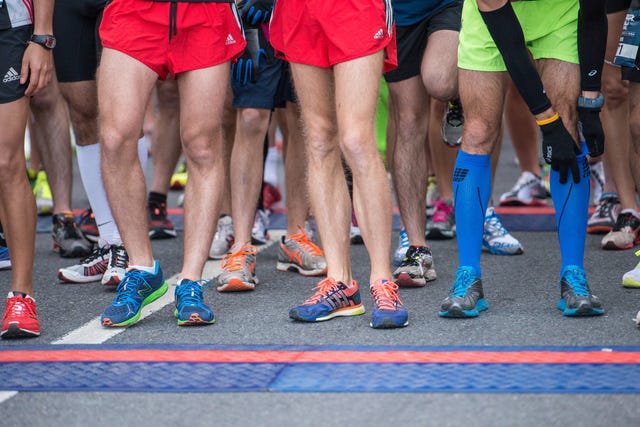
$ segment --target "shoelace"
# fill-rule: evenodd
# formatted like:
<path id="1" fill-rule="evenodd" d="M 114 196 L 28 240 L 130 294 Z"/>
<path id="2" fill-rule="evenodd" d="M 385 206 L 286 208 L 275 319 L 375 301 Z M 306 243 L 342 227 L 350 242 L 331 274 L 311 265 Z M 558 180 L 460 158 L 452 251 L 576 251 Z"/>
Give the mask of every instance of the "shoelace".
<path id="1" fill-rule="evenodd" d="M 103 256 L 106 250 L 105 248 L 104 248 L 97 247 L 93 249 L 91 253 L 84 258 L 82 258 L 79 262 L 79 264 L 89 264 Z"/>
<path id="2" fill-rule="evenodd" d="M 453 207 L 449 205 L 442 201 L 436 201 L 434 204 L 436 208 L 436 211 L 433 216 L 433 222 L 445 222 L 448 216 L 453 209 Z"/>
<path id="3" fill-rule="evenodd" d="M 589 296 L 591 295 L 588 288 L 588 284 L 584 272 L 575 269 L 571 269 L 566 272 L 564 277 L 572 289 L 575 295 L 582 296 Z"/>
<path id="4" fill-rule="evenodd" d="M 35 311 L 33 310 L 32 305 L 25 297 L 15 296 L 8 299 L 9 304 L 6 310 L 7 314 L 5 315 L 8 317 L 20 317 L 26 315 L 30 317 L 36 317 Z"/>
<path id="5" fill-rule="evenodd" d="M 454 127 L 457 127 L 462 125 L 464 121 L 461 103 L 457 100 L 455 101 L 449 101 L 449 109 L 446 116 L 446 120 L 448 124 Z"/>
<path id="6" fill-rule="evenodd" d="M 492 214 L 486 217 L 485 219 L 489 224 L 495 231 L 496 232 L 491 234 L 497 234 L 501 236 L 504 236 L 508 234 L 508 232 L 501 223 L 499 217 L 494 213 L 492 213 Z"/>
<path id="7" fill-rule="evenodd" d="M 601 201 L 596 209 L 598 217 L 602 217 L 603 218 L 611 216 L 611 213 L 617 199 L 612 197 L 607 197 Z"/>
<path id="8" fill-rule="evenodd" d="M 176 297 L 179 302 L 180 306 L 186 305 L 190 306 L 194 306 L 199 305 L 203 298 L 204 293 L 205 295 L 204 289 L 209 287 L 209 282 L 205 280 L 200 280 L 196 281 L 189 281 L 180 285 L 176 290 Z"/>
<path id="9" fill-rule="evenodd" d="M 292 240 L 300 244 L 306 252 L 313 256 L 323 256 L 322 250 L 309 239 L 302 228 L 299 227 L 299 231 L 296 233 L 290 236 L 290 240 Z"/>
<path id="10" fill-rule="evenodd" d="M 314 288 L 315 292 L 311 297 L 304 302 L 304 305 L 314 304 L 318 303 L 326 296 L 338 290 L 339 290 L 339 284 L 332 278 L 326 278 L 319 282 L 317 286 Z"/>
<path id="11" fill-rule="evenodd" d="M 398 285 L 390 281 L 384 282 L 376 282 L 371 288 L 371 292 L 375 302 L 379 309 L 384 310 L 396 310 L 397 306 L 402 304 L 399 296 L 397 292 L 398 288 Z"/>
<path id="12" fill-rule="evenodd" d="M 468 289 L 473 282 L 473 278 L 467 269 L 460 269 L 456 271 L 456 279 L 454 283 L 451 288 L 450 292 L 452 297 L 464 297 Z"/>
<path id="13" fill-rule="evenodd" d="M 110 268 L 114 267 L 125 268 L 128 266 L 128 254 L 123 246 L 118 246 L 114 245 L 109 248 L 111 252 L 109 266 Z"/>
<path id="14" fill-rule="evenodd" d="M 147 283 L 143 276 L 141 271 L 137 270 L 129 270 L 125 275 L 123 280 L 118 285 L 116 291 L 117 291 L 117 295 L 113 303 L 124 303 L 129 300 L 133 299 L 132 297 L 136 292 L 139 286 L 144 283 Z"/>
<path id="15" fill-rule="evenodd" d="M 229 253 L 223 257 L 221 266 L 223 270 L 230 271 L 237 271 L 242 269 L 245 263 L 245 259 L 247 255 L 253 254 L 257 251 L 253 247 L 248 245 L 243 245 L 241 249 L 233 253 Z"/>

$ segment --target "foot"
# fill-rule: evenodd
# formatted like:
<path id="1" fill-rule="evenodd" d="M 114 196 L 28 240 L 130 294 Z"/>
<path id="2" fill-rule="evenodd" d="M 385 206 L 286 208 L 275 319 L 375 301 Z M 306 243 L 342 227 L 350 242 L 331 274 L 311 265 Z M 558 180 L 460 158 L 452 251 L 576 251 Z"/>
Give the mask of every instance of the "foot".
<path id="1" fill-rule="evenodd" d="M 528 171 L 523 171 L 517 181 L 511 190 L 501 195 L 499 201 L 500 206 L 547 206 L 546 200 L 547 193 L 542 183 L 542 179 L 539 177 Z"/>
<path id="2" fill-rule="evenodd" d="M 218 275 L 217 280 L 218 284 L 217 289 L 220 292 L 227 292 L 248 291 L 253 290 L 258 283 L 258 280 L 255 274 L 257 247 L 247 243 L 236 242 L 232 247 L 229 254 L 225 255 L 222 261 L 222 272 Z"/>
<path id="3" fill-rule="evenodd" d="M 80 260 L 79 263 L 68 267 L 60 268 L 57 274 L 58 279 L 64 282 L 71 283 L 86 283 L 95 282 L 101 280 L 105 271 L 106 271 L 109 259 L 109 251 L 108 247 L 95 247 L 93 251 L 86 257 Z"/>
<path id="4" fill-rule="evenodd" d="M 488 310 L 488 305 L 484 298 L 482 283 L 474 268 L 470 267 L 459 267 L 456 271 L 456 279 L 449 292 L 449 294 L 442 303 L 439 315 L 443 317 L 463 318 L 470 317 L 477 317 L 480 311 Z"/>
<path id="5" fill-rule="evenodd" d="M 600 315 L 604 313 L 603 307 L 597 296 L 591 294 L 589 288 L 586 278 L 586 273 L 580 266 L 570 265 L 563 268 L 560 284 L 561 298 L 556 307 L 561 310 L 565 316 L 589 316 Z"/>
<path id="6" fill-rule="evenodd" d="M 640 220 L 633 212 L 623 211 L 618 216 L 615 224 L 613 228 L 608 234 L 604 236 L 601 242 L 602 249 L 617 250 L 631 249 L 636 245 L 640 244 Z"/>
<path id="7" fill-rule="evenodd" d="M 399 286 L 393 282 L 382 279 L 374 282 L 370 289 L 371 298 L 374 306 L 370 326 L 375 329 L 386 329 L 404 327 L 408 325 L 408 313 L 404 307 L 397 292 Z"/>
<path id="8" fill-rule="evenodd" d="M 401 287 L 424 287 L 428 281 L 434 281 L 437 277 L 436 272 L 433 266 L 433 258 L 430 248 L 426 246 L 413 246 L 412 244 L 409 248 L 401 264 L 393 273 L 394 281 Z"/>
<path id="9" fill-rule="evenodd" d="M 228 252 L 234 242 L 233 225 L 232 218 L 228 215 L 223 215 L 218 219 L 216 232 L 214 238 L 210 247 L 209 256 L 212 259 L 222 259 Z"/>
<path id="10" fill-rule="evenodd" d="M 611 231 L 615 225 L 618 216 L 621 209 L 621 205 L 616 193 L 602 193 L 597 206 L 593 214 L 589 217 L 587 225 L 587 233 L 592 234 L 605 234 Z"/>
<path id="11" fill-rule="evenodd" d="M 125 249 L 122 245 L 111 245 L 108 250 L 109 252 L 109 256 L 106 270 L 101 280 L 102 286 L 118 286 L 125 276 L 129 261 L 128 255 Z"/>
<path id="12" fill-rule="evenodd" d="M 174 316 L 177 318 L 178 326 L 188 326 L 213 324 L 215 320 L 214 314 L 210 307 L 203 303 L 203 298 L 204 292 L 203 287 L 209 286 L 207 282 L 203 280 L 198 281 L 194 281 L 187 279 L 182 279 L 175 288 L 175 307 Z"/>
<path id="13" fill-rule="evenodd" d="M 291 235 L 287 238 L 283 236 L 279 247 L 277 267 L 277 270 L 283 272 L 296 272 L 304 276 L 314 276 L 325 275 L 327 271 L 327 267 L 323 252 L 319 247 L 309 239 L 303 229 L 299 228 L 298 232 Z"/>
<path id="14" fill-rule="evenodd" d="M 623 276 L 622 286 L 629 288 L 640 288 L 640 263 L 639 261 L 635 268 L 627 272 Z M 640 249 L 634 254 L 640 258 Z"/>
<path id="15" fill-rule="evenodd" d="M 399 241 L 398 246 L 394 253 L 394 265 L 398 266 L 402 264 L 403 259 L 404 259 L 409 248 L 409 239 L 405 228 L 402 228 L 399 233 Z"/>
<path id="16" fill-rule="evenodd" d="M 0 337 L 5 338 L 19 338 L 36 337 L 40 335 L 40 325 L 38 320 L 35 300 L 31 296 L 18 292 L 10 292 L 7 298 L 5 312 L 2 321 L 2 327 L 0 331 Z"/>
<path id="17" fill-rule="evenodd" d="M 270 214 L 268 210 L 264 209 L 257 209 L 252 229 L 251 242 L 254 245 L 262 245 L 266 244 L 269 239 L 268 228 L 269 224 L 269 220 Z"/>
<path id="18" fill-rule="evenodd" d="M 73 213 L 68 212 L 52 215 L 53 228 L 52 233 L 54 251 L 59 253 L 61 257 L 67 258 L 68 257 L 85 257 L 91 252 L 92 244 L 83 235 L 75 220 Z"/>
<path id="19" fill-rule="evenodd" d="M 343 283 L 332 278 L 326 278 L 319 282 L 315 289 L 314 294 L 301 305 L 293 308 L 289 312 L 289 317 L 295 320 L 309 322 L 325 321 L 340 316 L 353 316 L 363 314 L 365 310 L 362 304 L 357 282 L 352 280 L 350 287 Z"/>
<path id="20" fill-rule="evenodd" d="M 430 240 L 439 240 L 452 239 L 456 236 L 455 217 L 453 202 L 449 199 L 440 199 L 434 203 L 435 209 L 432 217 L 427 226 L 426 238 Z"/>
<path id="21" fill-rule="evenodd" d="M 166 202 L 161 202 L 159 203 L 151 200 L 148 202 L 149 220 L 149 237 L 152 239 L 156 239 L 173 238 L 178 236 L 173 223 L 168 218 L 166 204 Z"/>

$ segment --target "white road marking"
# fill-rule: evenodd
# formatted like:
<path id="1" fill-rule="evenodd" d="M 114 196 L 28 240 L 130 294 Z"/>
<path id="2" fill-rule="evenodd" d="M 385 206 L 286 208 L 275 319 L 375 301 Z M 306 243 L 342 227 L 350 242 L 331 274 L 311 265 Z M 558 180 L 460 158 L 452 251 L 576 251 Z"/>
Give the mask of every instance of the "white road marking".
<path id="1" fill-rule="evenodd" d="M 0 404 L 18 394 L 18 391 L 0 391 Z"/>

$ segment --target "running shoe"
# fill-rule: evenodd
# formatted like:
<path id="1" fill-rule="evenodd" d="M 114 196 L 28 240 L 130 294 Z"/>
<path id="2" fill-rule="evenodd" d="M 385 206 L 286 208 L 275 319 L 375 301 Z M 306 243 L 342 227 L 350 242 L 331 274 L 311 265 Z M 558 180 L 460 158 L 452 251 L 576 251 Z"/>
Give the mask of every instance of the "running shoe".
<path id="1" fill-rule="evenodd" d="M 590 165 L 590 173 L 591 181 L 590 179 L 591 189 L 591 199 L 594 205 L 599 201 L 603 193 L 606 180 L 605 175 L 603 163 L 601 160 L 595 163 Z"/>
<path id="2" fill-rule="evenodd" d="M 173 223 L 168 218 L 166 206 L 166 202 L 160 202 L 148 201 L 149 219 L 149 237 L 152 239 L 156 239 L 173 238 L 178 236 Z"/>
<path id="3" fill-rule="evenodd" d="M 228 215 L 223 215 L 218 220 L 217 225 L 217 229 L 211 244 L 209 254 L 209 258 L 214 259 L 222 259 L 228 252 L 234 242 L 233 226 L 232 217 Z"/>
<path id="4" fill-rule="evenodd" d="M 33 169 L 29 168 L 27 170 L 27 175 L 30 186 L 32 190 L 34 189 L 38 175 L 38 172 Z"/>
<path id="5" fill-rule="evenodd" d="M 267 182 L 263 182 L 262 193 L 263 207 L 268 210 L 272 209 L 274 205 L 282 200 L 282 196 L 280 191 L 278 187 L 272 184 Z"/>
<path id="6" fill-rule="evenodd" d="M 11 262 L 10 255 L 5 238 L 3 229 L 0 223 L 0 270 L 11 269 Z"/>
<path id="7" fill-rule="evenodd" d="M 629 288 L 640 288 L 640 263 L 639 261 L 635 268 L 627 272 L 623 276 L 622 286 Z M 634 252 L 636 256 L 640 257 L 640 250 Z"/>
<path id="8" fill-rule="evenodd" d="M 291 235 L 287 239 L 283 236 L 281 240 L 278 253 L 277 270 L 283 272 L 296 272 L 304 276 L 314 276 L 325 275 L 327 272 L 327 267 L 323 252 L 318 246 L 309 239 L 305 233 L 304 229 L 300 228 L 297 232 Z"/>
<path id="9" fill-rule="evenodd" d="M 352 216 L 350 228 L 350 243 L 355 245 L 359 245 L 364 243 L 358 223 L 354 212 L 352 210 Z"/>
<path id="10" fill-rule="evenodd" d="M 37 213 L 39 215 L 49 215 L 53 213 L 53 202 L 51 190 L 48 182 L 46 174 L 44 171 L 40 171 L 37 175 L 33 189 L 36 201 Z"/>
<path id="11" fill-rule="evenodd" d="M 408 313 L 404 307 L 398 293 L 398 284 L 384 279 L 378 279 L 370 286 L 370 295 L 374 306 L 370 326 L 375 329 L 387 329 L 404 327 L 408 325 Z"/>
<path id="12" fill-rule="evenodd" d="M 629 211 L 622 211 L 618 216 L 614 227 L 608 234 L 603 237 L 601 244 L 603 249 L 614 250 L 618 250 L 631 249 L 636 245 L 640 244 L 640 219 L 631 212 Z"/>
<path id="13" fill-rule="evenodd" d="M 434 281 L 437 277 L 436 272 L 433 266 L 433 258 L 430 248 L 426 246 L 413 246 L 412 244 L 409 248 L 400 266 L 393 272 L 394 282 L 401 287 L 424 287 L 428 281 Z"/>
<path id="14" fill-rule="evenodd" d="M 409 248 L 409 240 L 408 235 L 404 226 L 399 233 L 399 243 L 394 253 L 394 265 L 398 266 L 402 264 L 403 260 L 405 257 Z"/>
<path id="15" fill-rule="evenodd" d="M 215 323 L 215 319 L 214 314 L 210 307 L 203 302 L 204 287 L 208 287 L 208 282 L 203 280 L 195 281 L 187 279 L 182 279 L 177 285 L 175 289 L 175 307 L 174 315 L 177 319 L 178 326 L 184 326 L 205 325 Z"/>
<path id="16" fill-rule="evenodd" d="M 108 260 L 105 272 L 102 277 L 101 284 L 104 286 L 115 287 L 122 281 L 126 273 L 127 267 L 128 269 L 129 259 L 128 254 L 122 245 L 111 245 L 108 249 Z"/>
<path id="17" fill-rule="evenodd" d="M 492 254 L 499 255 L 518 255 L 524 253 L 523 248 L 519 241 L 508 232 L 501 223 L 499 217 L 495 212 L 493 207 L 487 208 L 484 224 L 483 239 L 483 247 Z"/>
<path id="18" fill-rule="evenodd" d="M 123 279 L 117 287 L 117 294 L 111 305 L 106 307 L 101 317 L 101 322 L 104 327 L 118 327 L 131 325 L 135 323 L 139 320 L 141 314 L 142 308 L 164 295 L 168 289 L 168 285 L 164 278 L 163 273 L 157 261 L 155 263 L 155 272 L 151 273 L 135 269 L 128 269 Z"/>
<path id="19" fill-rule="evenodd" d="M 462 143 L 462 139 L 464 124 L 464 118 L 462 106 L 459 99 L 455 99 L 448 102 L 446 111 L 443 120 L 441 128 L 442 137 L 445 144 L 452 147 L 457 147 Z"/>
<path id="20" fill-rule="evenodd" d="M 289 317 L 295 320 L 309 322 L 325 321 L 340 316 L 353 316 L 363 314 L 365 310 L 362 304 L 357 282 L 352 280 L 350 287 L 343 283 L 332 278 L 325 278 L 319 282 L 315 289 L 314 294 L 301 305 L 293 308 L 289 312 Z"/>
<path id="21" fill-rule="evenodd" d="M 546 191 L 546 196 L 549 197 L 551 196 L 550 187 L 550 165 L 545 162 L 541 160 L 542 164 L 541 165 L 541 176 L 542 184 L 544 188 Z"/>
<path id="22" fill-rule="evenodd" d="M 440 195 L 439 190 L 435 176 L 430 176 L 428 179 L 427 193 L 426 200 L 426 212 L 427 218 L 431 218 L 436 210 L 435 202 L 441 198 Z"/>
<path id="23" fill-rule="evenodd" d="M 607 192 L 602 194 L 594 212 L 588 220 L 587 227 L 587 233 L 592 234 L 605 234 L 611 231 L 615 225 L 618 216 L 621 209 L 621 205 L 616 193 Z"/>
<path id="24" fill-rule="evenodd" d="M 85 238 L 77 224 L 74 215 L 70 212 L 52 215 L 53 228 L 52 232 L 53 244 L 53 250 L 59 253 L 61 257 L 83 257 L 88 255 L 91 251 L 92 247 L 92 243 Z"/>
<path id="25" fill-rule="evenodd" d="M 79 226 L 82 233 L 86 239 L 93 243 L 98 243 L 99 239 L 99 232 L 95 218 L 95 216 L 91 208 L 86 209 L 88 210 L 83 211 L 80 217 Z"/>
<path id="26" fill-rule="evenodd" d="M 270 213 L 267 209 L 257 209 L 255 215 L 254 224 L 252 228 L 252 235 L 251 239 L 253 245 L 262 245 L 266 244 L 269 239 L 268 229 Z"/>
<path id="27" fill-rule="evenodd" d="M 7 298 L 5 312 L 2 321 L 2 328 L 0 332 L 0 337 L 5 338 L 17 338 L 36 337 L 40 335 L 40 324 L 38 320 L 35 300 L 30 296 L 17 292 L 10 292 Z"/>
<path id="28" fill-rule="evenodd" d="M 186 186 L 188 175 L 187 170 L 186 163 L 182 162 L 179 166 L 177 171 L 173 174 L 170 180 L 170 188 L 173 190 L 183 190 Z"/>
<path id="29" fill-rule="evenodd" d="M 500 206 L 547 206 L 547 202 L 545 200 L 547 196 L 547 192 L 542 183 L 542 179 L 528 171 L 523 171 L 515 184 L 510 191 L 506 192 L 500 196 L 499 202 Z"/>
<path id="30" fill-rule="evenodd" d="M 68 267 L 60 268 L 58 271 L 57 276 L 60 281 L 70 283 L 88 283 L 98 281 L 102 279 L 104 273 L 107 269 L 109 258 L 109 251 L 108 247 L 95 247 L 91 253 L 86 257 L 80 260 L 79 263 Z"/>
<path id="31" fill-rule="evenodd" d="M 484 297 L 481 279 L 477 275 L 474 268 L 470 267 L 459 267 L 456 271 L 456 279 L 450 290 L 448 295 L 443 302 L 439 314 L 442 317 L 464 318 L 467 317 L 477 317 L 480 311 L 488 310 L 488 305 Z"/>
<path id="32" fill-rule="evenodd" d="M 562 311 L 565 316 L 591 316 L 604 314 L 604 310 L 598 297 L 590 293 L 585 271 L 581 267 L 574 265 L 570 265 L 563 268 L 560 284 L 561 297 L 556 307 Z"/>
<path id="33" fill-rule="evenodd" d="M 442 240 L 454 238 L 456 234 L 455 219 L 455 215 L 453 203 L 450 199 L 441 199 L 435 202 L 435 212 L 427 225 L 426 238 L 432 240 Z"/>
<path id="34" fill-rule="evenodd" d="M 258 283 L 258 279 L 255 274 L 256 263 L 257 247 L 247 243 L 238 242 L 233 245 L 228 254 L 223 257 L 221 265 L 222 271 L 217 278 L 218 285 L 216 289 L 220 292 L 227 292 L 248 291 L 253 290 Z"/>

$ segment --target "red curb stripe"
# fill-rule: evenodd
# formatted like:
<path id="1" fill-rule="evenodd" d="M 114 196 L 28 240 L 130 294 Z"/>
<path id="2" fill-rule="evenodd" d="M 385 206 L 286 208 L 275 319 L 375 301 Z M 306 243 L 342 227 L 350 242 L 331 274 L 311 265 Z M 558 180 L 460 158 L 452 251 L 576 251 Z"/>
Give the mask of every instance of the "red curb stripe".
<path id="1" fill-rule="evenodd" d="M 541 364 L 640 364 L 640 353 L 634 352 L 564 352 L 542 351 L 510 352 L 455 351 L 447 352 L 390 351 L 382 352 L 334 351 L 235 351 L 213 350 L 141 350 L 9 350 L 0 352 L 0 363 L 37 362 L 178 362 L 195 363 L 199 362 L 220 363 L 428 363 Z"/>

